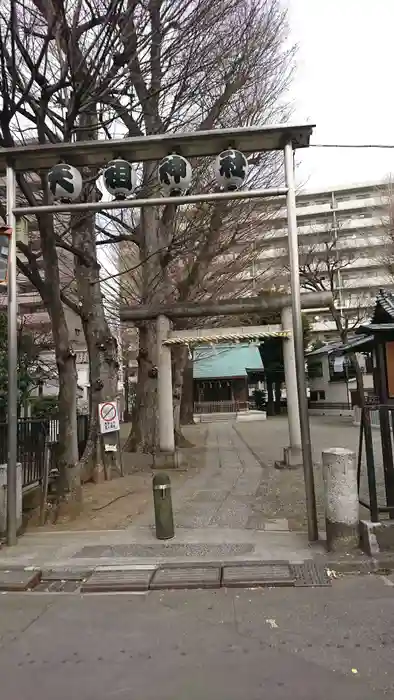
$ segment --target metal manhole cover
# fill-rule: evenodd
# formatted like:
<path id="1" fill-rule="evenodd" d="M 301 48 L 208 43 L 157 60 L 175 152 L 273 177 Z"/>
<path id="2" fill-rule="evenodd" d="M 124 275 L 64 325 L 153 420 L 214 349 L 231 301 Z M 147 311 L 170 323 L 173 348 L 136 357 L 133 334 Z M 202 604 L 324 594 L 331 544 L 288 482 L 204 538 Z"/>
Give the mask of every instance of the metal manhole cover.
<path id="1" fill-rule="evenodd" d="M 244 587 L 263 586 L 293 586 L 295 582 L 295 578 L 288 564 L 265 564 L 227 566 L 223 567 L 222 582 L 222 586 L 236 587 L 240 586 Z"/>
<path id="2" fill-rule="evenodd" d="M 291 565 L 291 569 L 295 578 L 295 586 L 331 586 L 331 581 L 327 574 L 325 567 L 311 560 L 307 560 L 300 564 Z"/>
<path id="3" fill-rule="evenodd" d="M 163 568 L 156 571 L 150 586 L 151 590 L 158 589 L 212 588 L 219 588 L 220 584 L 220 575 L 221 571 L 219 566 L 217 567 L 186 567 L 178 568 L 174 567 L 168 568 Z"/>

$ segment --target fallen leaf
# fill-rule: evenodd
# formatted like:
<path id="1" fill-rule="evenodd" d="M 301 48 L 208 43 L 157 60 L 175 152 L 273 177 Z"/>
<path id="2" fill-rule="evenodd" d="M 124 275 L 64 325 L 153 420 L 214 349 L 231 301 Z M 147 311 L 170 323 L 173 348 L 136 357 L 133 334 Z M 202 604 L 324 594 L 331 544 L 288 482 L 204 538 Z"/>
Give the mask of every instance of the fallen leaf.
<path id="1" fill-rule="evenodd" d="M 276 619 L 266 619 L 266 623 L 270 625 L 272 629 L 273 628 L 278 628 L 278 626 L 275 620 Z"/>

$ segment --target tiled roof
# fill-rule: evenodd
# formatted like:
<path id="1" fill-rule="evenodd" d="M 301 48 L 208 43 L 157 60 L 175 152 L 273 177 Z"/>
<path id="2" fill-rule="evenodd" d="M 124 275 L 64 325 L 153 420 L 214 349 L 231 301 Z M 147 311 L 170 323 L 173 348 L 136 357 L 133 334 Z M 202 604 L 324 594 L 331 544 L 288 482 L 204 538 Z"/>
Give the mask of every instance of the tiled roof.
<path id="1" fill-rule="evenodd" d="M 232 377 L 246 377 L 247 370 L 263 370 L 263 366 L 258 347 L 254 345 L 240 343 L 236 345 L 215 344 L 214 347 L 206 346 L 197 347 L 194 352 L 193 375 L 194 379 L 202 379 Z"/>
<path id="2" fill-rule="evenodd" d="M 347 343 L 343 344 L 341 341 L 333 342 L 327 344 L 307 354 L 307 357 L 316 356 L 323 354 L 329 355 L 334 353 L 339 354 L 346 352 L 350 352 L 360 350 L 361 352 L 361 347 L 372 342 L 370 336 L 361 335 L 357 337 L 353 337 L 348 339 Z"/>
<path id="3" fill-rule="evenodd" d="M 334 352 L 339 351 L 342 347 L 341 341 L 333 341 L 322 346 L 308 353 L 306 357 L 316 356 L 324 354 L 330 354 Z"/>

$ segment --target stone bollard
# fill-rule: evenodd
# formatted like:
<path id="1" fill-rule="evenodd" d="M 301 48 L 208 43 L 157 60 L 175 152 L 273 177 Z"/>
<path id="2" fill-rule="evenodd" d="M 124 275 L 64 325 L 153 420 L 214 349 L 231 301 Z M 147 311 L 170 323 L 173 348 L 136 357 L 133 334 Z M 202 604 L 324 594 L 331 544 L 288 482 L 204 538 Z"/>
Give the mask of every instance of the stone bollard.
<path id="1" fill-rule="evenodd" d="M 353 451 L 343 448 L 330 448 L 322 452 L 326 524 L 327 546 L 328 551 L 348 552 L 359 547 L 359 533 L 358 529 L 359 513 L 357 478 L 356 456 Z"/>
<path id="2" fill-rule="evenodd" d="M 174 537 L 174 528 L 172 504 L 171 487 L 170 479 L 168 475 L 162 472 L 154 475 L 152 481 L 155 519 L 156 537 L 161 540 L 170 539 Z"/>
<path id="3" fill-rule="evenodd" d="M 5 536 L 7 529 L 7 464 L 1 464 L 0 467 L 0 534 Z M 17 531 L 19 531 L 22 525 L 22 481 L 23 477 L 22 472 L 22 466 L 19 462 L 17 465 L 16 496 L 16 507 L 17 527 Z"/>

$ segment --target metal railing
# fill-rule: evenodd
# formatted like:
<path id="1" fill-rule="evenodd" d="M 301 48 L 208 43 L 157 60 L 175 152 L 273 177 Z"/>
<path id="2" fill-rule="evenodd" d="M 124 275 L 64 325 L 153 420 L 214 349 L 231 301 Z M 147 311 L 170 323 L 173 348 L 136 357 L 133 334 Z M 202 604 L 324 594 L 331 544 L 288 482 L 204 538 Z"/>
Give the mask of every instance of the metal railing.
<path id="1" fill-rule="evenodd" d="M 237 412 L 248 410 L 249 406 L 249 401 L 214 401 L 210 402 L 194 402 L 194 413 L 198 414 L 211 413 L 239 413 Z"/>
<path id="2" fill-rule="evenodd" d="M 358 485 L 359 503 L 370 511 L 372 522 L 379 522 L 379 514 L 388 513 L 390 518 L 394 518 L 394 469 L 393 450 L 394 404 L 380 404 L 378 405 L 365 405 L 361 409 L 358 451 L 357 476 Z M 387 504 L 379 506 L 376 473 L 376 445 L 374 445 L 372 430 L 372 418 L 377 421 L 380 429 L 380 442 L 384 481 L 385 499 Z M 366 466 L 368 483 L 369 501 L 360 498 L 360 494 L 363 448 L 365 449 Z"/>
<path id="3" fill-rule="evenodd" d="M 372 428 L 380 428 L 380 420 L 379 409 L 373 405 L 369 405 L 368 408 L 370 416 L 370 422 Z M 356 425 L 361 424 L 361 420 L 362 410 L 360 406 L 354 406 L 354 421 Z"/>
<path id="4" fill-rule="evenodd" d="M 45 449 L 46 441 L 54 443 L 58 440 L 59 424 L 57 417 L 49 419 L 18 419 L 17 436 L 17 460 L 22 466 L 22 483 L 24 488 L 41 482 L 44 471 Z M 77 421 L 77 432 L 79 457 L 81 457 L 86 446 L 89 424 L 89 415 L 79 415 Z M 7 423 L 0 423 L 0 464 L 6 464 L 8 459 L 8 428 Z"/>
<path id="5" fill-rule="evenodd" d="M 325 409 L 329 410 L 333 409 L 342 410 L 351 410 L 351 404 L 348 402 L 330 402 L 322 400 L 323 401 L 308 401 L 308 408 L 312 410 L 315 409 Z"/>

